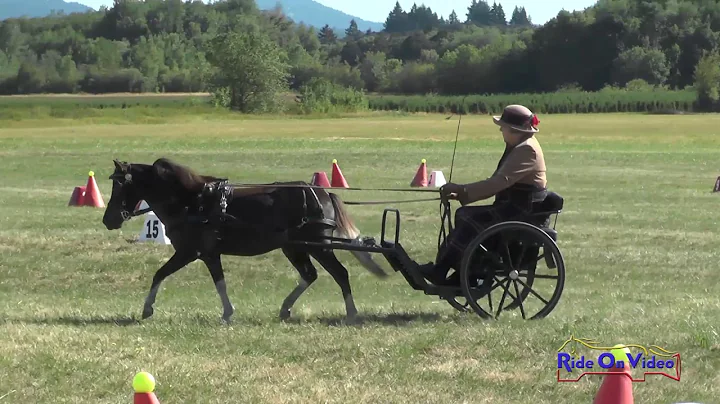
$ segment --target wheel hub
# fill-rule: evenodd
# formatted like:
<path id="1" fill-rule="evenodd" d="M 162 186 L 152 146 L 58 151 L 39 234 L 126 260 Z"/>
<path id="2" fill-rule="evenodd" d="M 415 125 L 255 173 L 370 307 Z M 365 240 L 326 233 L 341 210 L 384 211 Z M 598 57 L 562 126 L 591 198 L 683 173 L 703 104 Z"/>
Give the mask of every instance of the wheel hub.
<path id="1" fill-rule="evenodd" d="M 515 280 L 517 280 L 519 276 L 519 272 L 516 270 L 511 270 L 509 274 L 510 279 Z"/>

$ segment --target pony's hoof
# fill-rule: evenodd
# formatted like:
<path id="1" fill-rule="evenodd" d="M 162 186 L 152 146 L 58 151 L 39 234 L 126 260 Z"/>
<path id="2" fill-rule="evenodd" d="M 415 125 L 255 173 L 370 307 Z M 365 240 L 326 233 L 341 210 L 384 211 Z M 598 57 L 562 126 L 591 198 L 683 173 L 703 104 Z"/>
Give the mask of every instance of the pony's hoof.
<path id="1" fill-rule="evenodd" d="M 235 307 L 231 305 L 228 310 L 224 311 L 222 318 L 226 323 L 230 323 L 230 319 L 233 315 L 235 311 L 234 308 Z"/>
<path id="2" fill-rule="evenodd" d="M 288 310 L 284 310 L 279 312 L 279 319 L 282 321 L 286 321 L 290 319 L 291 315 L 290 311 Z"/>
<path id="3" fill-rule="evenodd" d="M 154 312 L 153 308 L 145 308 L 143 311 L 142 316 L 142 320 L 146 319 L 150 317 L 154 314 Z"/>
<path id="4" fill-rule="evenodd" d="M 231 320 L 230 316 L 222 316 L 222 318 L 221 319 L 224 324 L 231 324 Z"/>

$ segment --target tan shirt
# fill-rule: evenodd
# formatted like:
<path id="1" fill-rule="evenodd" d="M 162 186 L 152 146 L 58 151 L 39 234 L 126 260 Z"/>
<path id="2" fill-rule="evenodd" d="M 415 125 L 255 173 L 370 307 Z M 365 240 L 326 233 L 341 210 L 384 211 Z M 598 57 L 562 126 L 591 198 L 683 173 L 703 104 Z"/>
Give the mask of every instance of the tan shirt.
<path id="1" fill-rule="evenodd" d="M 489 198 L 516 183 L 533 184 L 546 189 L 546 169 L 543 152 L 537 139 L 533 136 L 519 144 L 510 152 L 501 166 L 492 176 L 484 180 L 472 183 L 466 185 L 466 193 L 463 204 L 467 204 Z"/>

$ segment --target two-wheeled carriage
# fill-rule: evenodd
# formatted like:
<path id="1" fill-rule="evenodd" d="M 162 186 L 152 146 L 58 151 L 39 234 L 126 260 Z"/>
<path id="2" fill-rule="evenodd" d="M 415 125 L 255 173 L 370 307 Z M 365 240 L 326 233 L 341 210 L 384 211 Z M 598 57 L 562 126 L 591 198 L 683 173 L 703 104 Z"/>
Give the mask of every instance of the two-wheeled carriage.
<path id="1" fill-rule="evenodd" d="M 175 252 L 155 273 L 143 310 L 143 319 L 152 316 L 156 295 L 163 280 L 195 260 L 202 260 L 210 272 L 223 305 L 223 320 L 229 320 L 235 310 L 227 294 L 221 255 L 256 256 L 280 249 L 300 274 L 302 280 L 284 300 L 280 312 L 281 319 L 289 318 L 292 306 L 317 278 L 317 271 L 309 257 L 313 257 L 330 273 L 341 288 L 349 321 L 357 316 L 347 271 L 332 250 L 349 250 L 367 270 L 379 277 L 388 276 L 372 259 L 371 253 L 382 254 L 396 271 L 402 274 L 411 287 L 446 300 L 457 310 L 467 311 L 471 309 L 484 318 L 496 317 L 504 310 L 519 308 L 523 318 L 541 318 L 550 313 L 557 304 L 564 285 L 565 265 L 556 243 L 557 233 L 549 224 L 551 216 L 559 214 L 563 206 L 563 199 L 551 191 L 542 202 L 537 203 L 531 215 L 488 227 L 467 246 L 455 285 L 436 285 L 427 282 L 400 243 L 400 211 L 390 208 L 384 209 L 380 243 L 371 238 L 362 238 L 339 197 L 321 187 L 313 186 L 302 181 L 266 184 L 231 184 L 225 179 L 195 173 L 190 169 L 166 159 L 159 159 L 151 165 L 114 161 L 115 170 L 109 178 L 113 180 L 113 192 L 102 220 L 108 230 L 119 229 L 129 219 L 152 209 L 163 222 Z M 450 201 L 441 197 L 443 213 L 439 247 L 444 240 L 445 224 L 452 230 Z M 388 219 L 393 213 L 395 218 L 394 238 L 387 241 Z M 492 299 L 493 291 L 500 287 L 503 292 L 497 310 Z M 131 210 L 142 200 L 150 207 L 142 210 Z M 549 281 L 548 290 L 541 288 L 542 281 Z M 545 274 L 539 267 L 544 264 L 550 272 Z M 415 191 L 438 192 L 429 189 Z M 509 305 L 503 305 L 509 297 Z"/>
<path id="2" fill-rule="evenodd" d="M 477 236 L 466 248 L 459 271 L 455 275 L 458 284 L 438 286 L 428 282 L 419 272 L 417 263 L 410 258 L 399 240 L 401 219 L 399 209 L 386 208 L 383 213 L 380 243 L 369 237 L 360 245 L 349 239 L 334 238 L 330 244 L 314 242 L 294 241 L 297 244 L 343 250 L 360 251 L 382 254 L 396 272 L 400 272 L 411 287 L 428 295 L 435 295 L 446 301 L 458 311 L 465 312 L 472 310 L 484 319 L 497 318 L 503 311 L 519 309 L 523 319 L 536 319 L 545 317 L 556 307 L 563 290 L 565 279 L 565 262 L 557 244 L 556 220 L 563 207 L 564 201 L 561 196 L 551 191 L 543 201 L 536 203 L 532 213 L 511 221 L 501 222 L 490 227 Z M 442 198 L 443 214 L 443 226 L 438 249 L 444 240 L 445 223 L 452 230 L 449 200 Z M 394 215 L 394 238 L 387 241 L 389 213 Z M 492 301 L 493 291 L 501 289 L 499 303 Z M 538 308 L 534 314 L 528 312 L 529 308 Z M 547 281 L 543 288 L 542 281 Z M 531 305 L 533 299 L 538 301 Z"/>

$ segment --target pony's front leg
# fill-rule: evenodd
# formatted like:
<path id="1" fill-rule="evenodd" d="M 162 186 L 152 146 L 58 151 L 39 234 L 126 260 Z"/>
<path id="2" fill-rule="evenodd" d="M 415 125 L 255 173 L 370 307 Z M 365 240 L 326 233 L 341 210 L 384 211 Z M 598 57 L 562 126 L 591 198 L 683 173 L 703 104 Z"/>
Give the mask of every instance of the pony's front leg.
<path id="1" fill-rule="evenodd" d="M 197 259 L 197 254 L 185 252 L 181 253 L 177 252 L 164 264 L 157 270 L 153 278 L 151 287 L 145 301 L 142 317 L 142 319 L 146 319 L 152 316 L 154 312 L 153 308 L 160 283 L 166 278 L 187 265 Z"/>
<path id="2" fill-rule="evenodd" d="M 222 266 L 221 259 L 219 254 L 211 254 L 213 255 L 202 256 L 201 259 L 206 265 L 210 273 L 221 301 L 223 308 L 222 320 L 229 324 L 230 317 L 234 314 L 234 308 L 229 299 L 226 288 L 226 283 L 224 277 L 224 272 Z"/>

